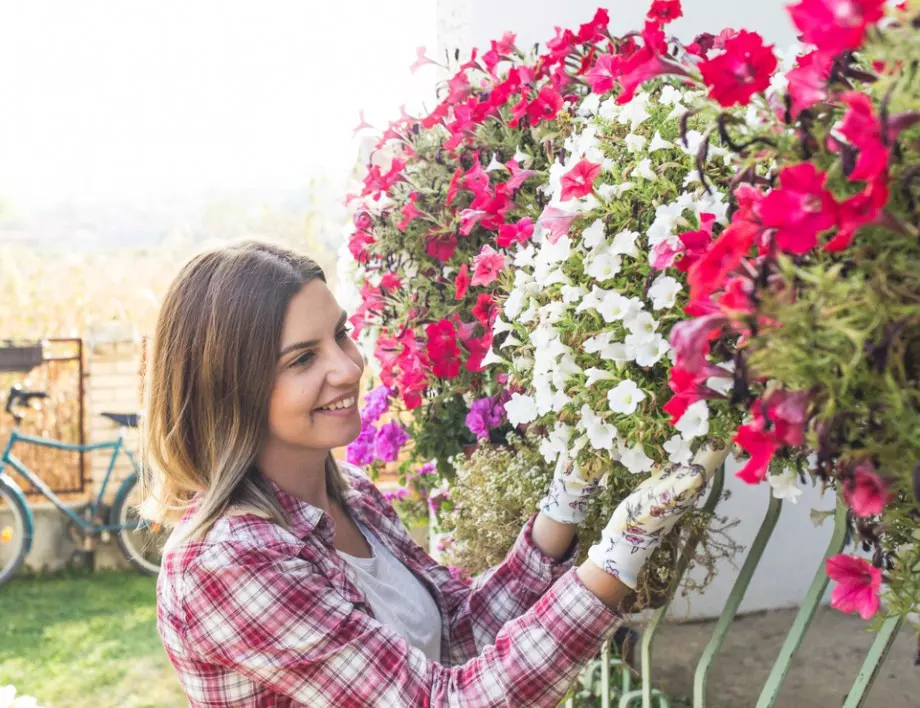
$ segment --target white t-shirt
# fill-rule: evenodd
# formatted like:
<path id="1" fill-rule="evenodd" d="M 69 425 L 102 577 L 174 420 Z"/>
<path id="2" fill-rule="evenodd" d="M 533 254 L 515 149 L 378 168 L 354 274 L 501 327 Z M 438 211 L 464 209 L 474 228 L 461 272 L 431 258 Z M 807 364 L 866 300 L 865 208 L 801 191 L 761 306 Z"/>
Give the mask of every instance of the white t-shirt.
<path id="1" fill-rule="evenodd" d="M 377 619 L 403 637 L 408 644 L 421 650 L 429 660 L 437 662 L 441 661 L 441 617 L 438 607 L 428 590 L 404 564 L 397 558 L 370 532 L 360 524 L 356 524 L 372 550 L 372 558 L 358 558 L 341 551 L 336 551 L 355 572 L 358 587 L 362 590 Z"/>

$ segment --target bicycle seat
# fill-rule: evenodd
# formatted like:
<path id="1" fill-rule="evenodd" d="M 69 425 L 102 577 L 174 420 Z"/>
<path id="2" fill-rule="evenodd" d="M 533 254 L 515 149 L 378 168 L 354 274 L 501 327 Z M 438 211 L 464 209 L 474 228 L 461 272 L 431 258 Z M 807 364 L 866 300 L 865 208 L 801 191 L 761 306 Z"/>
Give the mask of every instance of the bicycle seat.
<path id="1" fill-rule="evenodd" d="M 102 412 L 101 415 L 119 425 L 119 426 L 136 428 L 138 426 L 139 414 L 130 414 L 106 412 Z"/>

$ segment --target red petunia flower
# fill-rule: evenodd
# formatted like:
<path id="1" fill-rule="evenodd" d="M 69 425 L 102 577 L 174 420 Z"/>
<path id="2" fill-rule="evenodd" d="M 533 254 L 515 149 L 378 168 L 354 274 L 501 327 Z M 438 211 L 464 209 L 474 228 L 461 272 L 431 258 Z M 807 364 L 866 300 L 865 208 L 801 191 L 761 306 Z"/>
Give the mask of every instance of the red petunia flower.
<path id="1" fill-rule="evenodd" d="M 580 198 L 592 193 L 594 186 L 594 181 L 600 173 L 601 165 L 593 163 L 583 158 L 570 170 L 562 176 L 560 201 L 566 201 L 572 198 Z"/>
<path id="2" fill-rule="evenodd" d="M 453 234 L 435 234 L 426 236 L 426 251 L 429 256 L 443 262 L 450 260 L 456 250 L 457 242 L 457 237 Z"/>
<path id="3" fill-rule="evenodd" d="M 546 85 L 539 92 L 536 98 L 527 105 L 527 115 L 530 120 L 531 126 L 535 126 L 544 121 L 554 119 L 562 108 L 564 103 L 562 97 L 552 86 Z"/>
<path id="4" fill-rule="evenodd" d="M 815 50 L 799 58 L 796 66 L 787 73 L 788 89 L 791 100 L 790 112 L 793 118 L 797 117 L 802 111 L 816 104 L 827 100 L 827 85 L 833 60 L 833 56 L 819 50 Z"/>
<path id="5" fill-rule="evenodd" d="M 477 297 L 477 301 L 472 310 L 474 316 L 484 327 L 488 328 L 496 311 L 493 295 L 486 293 L 480 293 Z"/>
<path id="6" fill-rule="evenodd" d="M 686 273 L 695 262 L 701 258 L 712 244 L 713 237 L 712 233 L 715 220 L 715 215 L 711 213 L 701 213 L 699 216 L 700 230 L 677 234 L 683 246 L 681 258 L 676 262 L 676 266 L 679 271 Z"/>
<path id="7" fill-rule="evenodd" d="M 826 571 L 829 578 L 837 583 L 832 592 L 831 599 L 831 606 L 847 614 L 857 612 L 865 621 L 876 615 L 880 607 L 879 591 L 882 583 L 882 571 L 874 567 L 864 559 L 844 554 L 838 554 L 826 560 Z"/>
<path id="8" fill-rule="evenodd" d="M 865 190 L 847 199 L 838 205 L 837 215 L 838 223 L 838 232 L 825 244 L 824 249 L 829 252 L 841 251 L 848 247 L 859 229 L 878 220 L 880 214 L 888 199 L 888 187 L 885 181 L 879 179 L 869 184 Z"/>
<path id="9" fill-rule="evenodd" d="M 723 106 L 746 105 L 753 94 L 765 90 L 769 85 L 771 76 L 777 65 L 777 61 L 772 49 L 772 45 L 764 45 L 762 37 L 756 33 L 741 30 L 725 42 L 725 52 L 711 59 L 704 59 L 699 65 L 703 80 L 710 89 L 709 95 Z"/>
<path id="10" fill-rule="evenodd" d="M 831 54 L 837 54 L 844 51 L 860 49 L 868 27 L 883 17 L 885 0 L 800 0 L 799 4 L 788 6 L 788 11 L 804 42 L 817 46 L 821 51 Z"/>
<path id="11" fill-rule="evenodd" d="M 853 471 L 853 478 L 844 482 L 844 497 L 847 503 L 856 515 L 865 518 L 882 513 L 892 496 L 888 491 L 885 483 L 874 471 L 872 463 L 867 460 L 857 466 Z"/>
<path id="12" fill-rule="evenodd" d="M 546 237 L 549 243 L 554 244 L 563 236 L 567 235 L 571 225 L 579 214 L 566 212 L 556 207 L 552 207 L 546 206 L 538 219 L 538 223 L 548 232 Z"/>
<path id="13" fill-rule="evenodd" d="M 755 425 L 748 424 L 740 427 L 733 441 L 751 457 L 742 469 L 735 476 L 749 484 L 758 484 L 766 478 L 771 460 L 780 446 L 774 436 Z"/>
<path id="14" fill-rule="evenodd" d="M 775 229 L 774 241 L 782 251 L 799 255 L 807 252 L 816 246 L 818 234 L 835 226 L 837 218 L 837 206 L 831 194 L 824 187 L 827 175 L 817 170 L 813 163 L 802 163 L 782 169 L 779 174 L 780 186 L 766 195 L 759 209 L 764 227 Z"/>
<path id="15" fill-rule="evenodd" d="M 440 378 L 455 378 L 459 373 L 459 349 L 457 343 L 457 333 L 453 322 L 447 318 L 426 326 L 426 331 L 427 340 L 426 345 L 426 353 L 431 361 L 433 374 Z"/>
<path id="16" fill-rule="evenodd" d="M 677 75 L 686 76 L 687 72 L 684 68 L 667 57 L 667 45 L 661 26 L 653 22 L 647 22 L 642 33 L 644 43 L 642 47 L 634 52 L 621 62 L 619 81 L 622 90 L 617 99 L 617 103 L 622 104 L 628 103 L 633 97 L 637 88 L 647 81 L 657 76 L 664 75 Z"/>
<path id="17" fill-rule="evenodd" d="M 593 93 L 603 94 L 611 90 L 617 77 L 620 73 L 621 67 L 621 58 L 615 55 L 606 53 L 599 56 L 592 67 L 586 74 L 584 78 Z"/>
<path id="18" fill-rule="evenodd" d="M 399 230 L 404 232 L 411 221 L 423 215 L 421 211 L 419 211 L 415 205 L 415 203 L 418 197 L 418 193 L 414 191 L 409 194 L 409 200 L 403 207 L 400 212 L 404 218 L 396 225 Z"/>
<path id="19" fill-rule="evenodd" d="M 888 150 L 882 141 L 882 130 L 881 123 L 874 112 L 871 100 L 866 94 L 856 91 L 851 91 L 842 95 L 841 100 L 849 106 L 840 127 L 840 132 L 859 152 L 856 164 L 849 176 L 850 180 L 872 181 L 887 172 L 888 158 Z"/>
<path id="20" fill-rule="evenodd" d="M 456 291 L 455 296 L 455 300 L 462 300 L 467 292 L 470 282 L 469 270 L 468 266 L 465 262 L 461 267 L 455 279 L 455 285 Z"/>
<path id="21" fill-rule="evenodd" d="M 647 15 L 648 20 L 662 24 L 666 24 L 683 16 L 680 0 L 653 0 L 652 4 Z"/>
<path id="22" fill-rule="evenodd" d="M 530 240 L 534 231 L 534 225 L 531 217 L 523 217 L 516 223 L 502 225 L 499 229 L 499 234 L 497 240 L 497 245 L 502 248 L 507 248 L 516 243 L 523 244 Z"/>

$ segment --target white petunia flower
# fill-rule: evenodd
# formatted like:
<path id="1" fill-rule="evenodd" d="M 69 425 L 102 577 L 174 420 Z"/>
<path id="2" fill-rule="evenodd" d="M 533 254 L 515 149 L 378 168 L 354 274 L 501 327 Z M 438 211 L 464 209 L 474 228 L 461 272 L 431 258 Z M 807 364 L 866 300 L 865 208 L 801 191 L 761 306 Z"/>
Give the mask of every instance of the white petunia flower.
<path id="1" fill-rule="evenodd" d="M 535 248 L 533 244 L 528 244 L 527 246 L 519 249 L 515 254 L 513 262 L 516 268 L 533 267 L 534 265 Z"/>
<path id="2" fill-rule="evenodd" d="M 640 389 L 635 382 L 630 379 L 624 379 L 615 387 L 609 391 L 607 395 L 609 407 L 612 412 L 630 415 L 635 412 L 640 402 L 646 398 L 646 394 Z"/>
<path id="3" fill-rule="evenodd" d="M 698 183 L 701 184 L 700 174 L 698 170 L 693 170 L 688 172 L 683 181 L 682 186 L 686 188 L 687 187 L 692 184 Z"/>
<path id="4" fill-rule="evenodd" d="M 496 154 L 493 153 L 491 160 L 487 167 L 485 168 L 485 172 L 491 172 L 497 170 L 506 170 L 507 172 L 507 167 L 505 165 L 498 161 Z"/>
<path id="5" fill-rule="evenodd" d="M 612 450 L 617 437 L 617 430 L 615 426 L 606 422 L 602 417 L 598 415 L 585 403 L 581 410 L 581 419 L 578 424 L 586 433 L 591 444 L 594 449 L 603 450 Z"/>
<path id="6" fill-rule="evenodd" d="M 587 379 L 585 383 L 585 387 L 591 387 L 600 381 L 613 379 L 614 375 L 609 371 L 595 367 L 591 367 L 583 372 L 587 375 Z"/>
<path id="7" fill-rule="evenodd" d="M 500 346 L 500 348 L 505 348 L 511 346 L 518 346 L 523 343 L 512 334 L 509 334 L 504 341 Z"/>
<path id="8" fill-rule="evenodd" d="M 705 400 L 699 400 L 689 406 L 675 425 L 675 429 L 682 434 L 685 439 L 690 439 L 706 435 L 709 430 L 709 411 L 708 406 Z"/>
<path id="9" fill-rule="evenodd" d="M 773 497 L 779 499 L 787 500 L 795 505 L 798 501 L 798 497 L 804 492 L 798 487 L 797 480 L 797 475 L 794 470 L 787 468 L 781 474 L 771 475 L 767 478 L 772 490 Z"/>
<path id="10" fill-rule="evenodd" d="M 682 288 L 681 284 L 673 277 L 665 275 L 659 275 L 652 284 L 647 294 L 652 301 L 652 306 L 655 311 L 664 308 L 671 308 L 675 305 L 676 297 L 680 292 Z"/>
<path id="11" fill-rule="evenodd" d="M 657 330 L 659 323 L 649 312 L 643 310 L 634 313 L 631 317 L 624 319 L 624 324 L 631 333 L 644 340 L 652 338 Z"/>
<path id="12" fill-rule="evenodd" d="M 635 240 L 640 236 L 637 232 L 625 230 L 615 235 L 610 250 L 612 254 L 626 255 L 635 258 L 639 257 L 639 251 Z"/>
<path id="13" fill-rule="evenodd" d="M 627 298 L 615 291 L 605 291 L 603 299 L 594 307 L 607 323 L 611 323 L 617 321 L 631 319 L 638 313 L 641 308 L 641 303 L 634 298 Z"/>
<path id="14" fill-rule="evenodd" d="M 597 193 L 605 200 L 608 200 L 613 197 L 618 197 L 635 187 L 633 182 L 626 181 L 619 184 L 604 184 L 596 188 Z"/>
<path id="15" fill-rule="evenodd" d="M 649 116 L 647 109 L 649 95 L 644 92 L 639 92 L 626 104 L 622 106 L 616 120 L 621 124 L 629 123 L 632 131 L 635 131 Z"/>
<path id="16" fill-rule="evenodd" d="M 512 327 L 511 324 L 503 320 L 499 314 L 496 318 L 493 324 L 493 335 L 497 335 L 503 332 L 511 331 Z"/>
<path id="17" fill-rule="evenodd" d="M 605 240 L 604 225 L 601 219 L 597 219 L 582 232 L 582 243 L 587 247 L 593 249 L 602 243 Z"/>
<path id="18" fill-rule="evenodd" d="M 629 339 L 636 335 L 631 335 L 627 337 L 627 343 L 634 346 L 633 357 L 635 361 L 639 366 L 646 367 L 653 366 L 666 354 L 671 350 L 670 344 L 661 335 L 656 333 L 653 337 L 642 339 L 637 343 L 633 345 L 633 341 Z"/>
<path id="19" fill-rule="evenodd" d="M 682 94 L 678 89 L 671 85 L 663 86 L 658 100 L 661 105 L 679 105 L 682 101 Z"/>
<path id="20" fill-rule="evenodd" d="M 624 139 L 628 152 L 633 153 L 639 152 L 648 140 L 643 136 L 631 133 Z"/>
<path id="21" fill-rule="evenodd" d="M 599 333 L 585 340 L 582 345 L 583 350 L 587 353 L 598 353 L 611 342 L 614 335 L 612 331 L 607 330 Z"/>
<path id="22" fill-rule="evenodd" d="M 642 444 L 640 443 L 630 448 L 626 448 L 622 443 L 618 443 L 618 450 L 620 457 L 620 463 L 627 468 L 628 471 L 634 474 L 639 474 L 650 471 L 654 461 L 646 455 Z"/>
<path id="23" fill-rule="evenodd" d="M 491 345 L 481 363 L 482 366 L 489 366 L 493 364 L 508 364 L 507 360 L 504 359 L 496 354 L 494 350 L 494 345 Z"/>
<path id="24" fill-rule="evenodd" d="M 612 279 L 620 272 L 621 266 L 621 257 L 608 252 L 604 252 L 596 255 L 591 258 L 585 271 L 587 275 L 602 283 Z"/>
<path id="25" fill-rule="evenodd" d="M 659 150 L 673 148 L 675 144 L 662 138 L 659 131 L 657 129 L 649 146 L 648 151 L 650 154 Z"/>
<path id="26" fill-rule="evenodd" d="M 700 132 L 695 130 L 691 130 L 686 132 L 684 137 L 686 141 L 686 145 L 683 138 L 678 143 L 681 150 L 687 155 L 696 156 L 703 141 L 703 134 Z"/>
<path id="27" fill-rule="evenodd" d="M 658 176 L 652 168 L 651 165 L 651 161 L 648 157 L 640 161 L 636 174 L 641 177 L 648 180 L 657 180 Z"/>
<path id="28" fill-rule="evenodd" d="M 731 393 L 734 383 L 733 373 L 735 369 L 735 365 L 734 361 L 729 360 L 720 364 L 719 367 L 726 371 L 726 376 L 712 376 L 706 379 L 705 385 L 716 392 L 726 396 Z"/>
<path id="29" fill-rule="evenodd" d="M 596 93 L 590 94 L 582 100 L 576 112 L 578 116 L 586 117 L 598 114 L 600 104 L 600 99 L 601 95 Z"/>
<path id="30" fill-rule="evenodd" d="M 518 147 L 515 152 L 512 159 L 516 161 L 521 167 L 528 168 L 532 163 L 533 159 L 529 155 L 525 153 Z"/>
<path id="31" fill-rule="evenodd" d="M 678 119 L 688 112 L 690 110 L 682 104 L 676 104 L 667 117 L 666 115 L 666 120 L 674 120 Z"/>
<path id="32" fill-rule="evenodd" d="M 664 450 L 669 453 L 669 461 L 676 464 L 685 464 L 689 463 L 692 457 L 692 450 L 689 442 L 679 435 L 675 435 L 663 445 Z"/>
<path id="33" fill-rule="evenodd" d="M 621 106 L 617 104 L 615 98 L 611 97 L 603 101 L 600 105 L 597 115 L 606 120 L 611 121 L 617 118 L 621 111 Z"/>
<path id="34" fill-rule="evenodd" d="M 568 285 L 564 285 L 561 289 L 562 298 L 563 303 L 570 305 L 580 301 L 588 292 L 584 286 Z"/>

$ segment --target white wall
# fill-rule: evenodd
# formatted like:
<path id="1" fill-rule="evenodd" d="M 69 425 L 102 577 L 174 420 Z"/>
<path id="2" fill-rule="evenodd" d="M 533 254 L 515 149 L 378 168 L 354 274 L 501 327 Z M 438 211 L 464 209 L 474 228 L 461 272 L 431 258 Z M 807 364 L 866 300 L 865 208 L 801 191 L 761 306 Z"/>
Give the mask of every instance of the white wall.
<path id="1" fill-rule="evenodd" d="M 515 31 L 520 47 L 554 37 L 554 25 L 573 28 L 591 19 L 598 5 L 608 7 L 613 34 L 641 28 L 651 0 L 638 0 L 602 3 L 584 0 L 438 0 L 438 52 L 442 56 L 445 49 L 461 48 L 465 57 L 473 46 L 484 48 L 506 30 Z M 815 529 L 809 518 L 810 508 L 831 509 L 834 501 L 830 494 L 820 499 L 815 489 L 807 489 L 796 504 L 785 503 L 776 527 L 741 606 L 741 613 L 799 605 L 821 561 L 832 531 L 832 519 Z M 794 29 L 785 10 L 786 0 L 683 0 L 684 17 L 670 25 L 671 32 L 685 41 L 704 31 L 716 33 L 727 27 L 755 30 L 783 50 L 795 41 Z M 751 487 L 737 480 L 733 475 L 740 465 L 731 459 L 727 468 L 726 487 L 732 494 L 718 509 L 721 514 L 741 521 L 732 531 L 733 539 L 745 548 L 734 561 L 740 567 L 762 522 L 770 491 L 766 485 Z M 720 566 L 716 578 L 704 594 L 675 600 L 671 611 L 679 618 L 713 617 L 720 613 L 738 573 L 727 562 Z"/>

